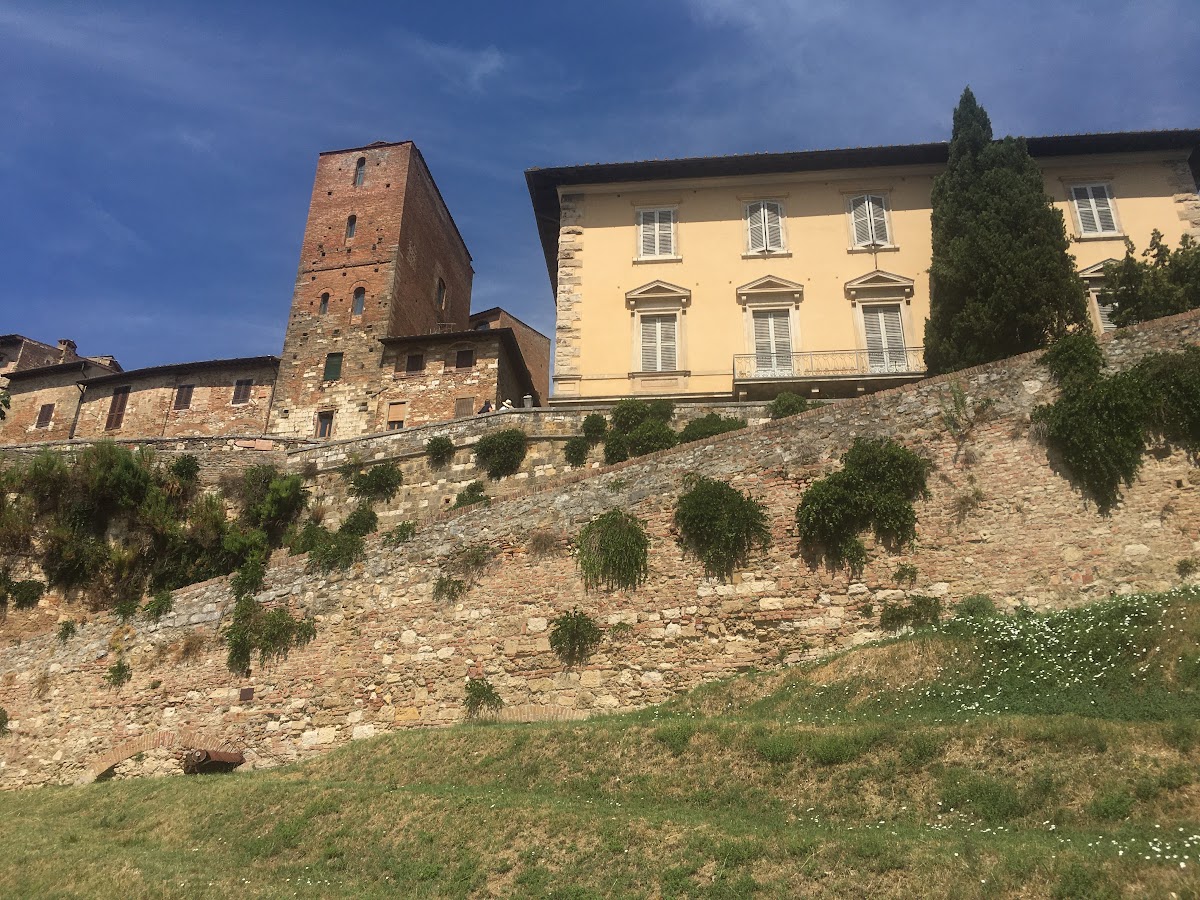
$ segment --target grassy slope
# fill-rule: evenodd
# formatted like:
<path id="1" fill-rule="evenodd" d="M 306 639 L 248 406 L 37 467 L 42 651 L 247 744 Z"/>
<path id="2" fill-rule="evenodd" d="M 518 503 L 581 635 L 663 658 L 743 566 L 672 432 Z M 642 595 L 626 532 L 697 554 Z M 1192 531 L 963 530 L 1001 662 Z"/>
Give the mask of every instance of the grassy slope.
<path id="1" fill-rule="evenodd" d="M 0 795 L 1 896 L 116 896 L 693 897 L 1198 897 L 1200 861 L 1200 590 L 1107 603 L 1046 618 L 972 620 L 840 656 L 818 666 L 747 676 L 709 686 L 665 707 L 568 726 L 471 725 L 440 731 L 408 732 L 362 741 L 303 765 L 255 774 L 131 781 Z"/>

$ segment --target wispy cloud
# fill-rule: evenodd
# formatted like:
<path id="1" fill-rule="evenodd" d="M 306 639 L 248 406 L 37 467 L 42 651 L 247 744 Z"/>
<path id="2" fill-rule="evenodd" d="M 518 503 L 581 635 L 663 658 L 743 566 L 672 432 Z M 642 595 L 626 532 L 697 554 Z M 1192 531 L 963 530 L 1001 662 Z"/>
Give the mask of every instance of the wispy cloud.
<path id="1" fill-rule="evenodd" d="M 443 82 L 455 90 L 464 90 L 477 93 L 483 91 L 487 83 L 492 82 L 511 65 L 511 58 L 492 45 L 476 49 L 468 48 L 452 44 L 435 42 L 416 34 L 397 30 L 396 39 L 402 50 L 433 69 L 440 77 Z"/>

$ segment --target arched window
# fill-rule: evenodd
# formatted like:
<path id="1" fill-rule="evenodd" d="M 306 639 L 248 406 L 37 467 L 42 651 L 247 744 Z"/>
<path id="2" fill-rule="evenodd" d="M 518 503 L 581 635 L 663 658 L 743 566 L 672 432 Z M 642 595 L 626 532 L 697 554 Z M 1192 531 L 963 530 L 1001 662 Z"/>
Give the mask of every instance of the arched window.
<path id="1" fill-rule="evenodd" d="M 353 293 L 352 315 L 361 315 L 365 307 L 365 289 L 359 286 Z"/>
<path id="2" fill-rule="evenodd" d="M 347 218 L 346 225 L 345 236 L 346 240 L 353 238 L 356 230 L 356 215 L 352 215 Z"/>
<path id="3" fill-rule="evenodd" d="M 446 286 L 444 280 L 438 277 L 437 284 L 437 305 L 439 309 L 444 310 L 446 306 Z"/>
<path id="4" fill-rule="evenodd" d="M 366 163 L 365 157 L 360 157 L 357 161 L 355 168 L 353 182 L 353 186 L 356 187 L 362 186 L 364 180 Z"/>
<path id="5" fill-rule="evenodd" d="M 326 292 L 321 294 L 319 304 L 318 314 L 323 315 L 327 314 L 328 310 L 330 294 Z"/>

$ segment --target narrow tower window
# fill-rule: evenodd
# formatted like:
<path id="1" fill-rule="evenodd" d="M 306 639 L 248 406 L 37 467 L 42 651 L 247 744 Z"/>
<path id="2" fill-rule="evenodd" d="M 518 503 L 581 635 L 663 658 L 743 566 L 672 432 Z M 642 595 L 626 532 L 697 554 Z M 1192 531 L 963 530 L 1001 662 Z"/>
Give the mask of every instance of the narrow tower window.
<path id="1" fill-rule="evenodd" d="M 319 304 L 318 315 L 324 315 L 328 313 L 329 299 L 329 295 L 327 292 L 321 295 Z"/>
<path id="2" fill-rule="evenodd" d="M 437 284 L 437 305 L 440 310 L 444 310 L 446 306 L 446 286 L 444 280 L 438 277 Z"/>
<path id="3" fill-rule="evenodd" d="M 352 215 L 347 218 L 346 224 L 345 235 L 347 240 L 353 238 L 356 230 L 356 215 Z"/>
<path id="4" fill-rule="evenodd" d="M 366 161 L 364 157 L 360 157 L 357 161 L 355 168 L 353 182 L 353 186 L 358 187 L 362 186 L 364 180 L 365 174 Z"/>
<path id="5" fill-rule="evenodd" d="M 365 304 L 365 289 L 361 287 L 355 289 L 353 294 L 352 315 L 360 315 L 364 312 Z"/>

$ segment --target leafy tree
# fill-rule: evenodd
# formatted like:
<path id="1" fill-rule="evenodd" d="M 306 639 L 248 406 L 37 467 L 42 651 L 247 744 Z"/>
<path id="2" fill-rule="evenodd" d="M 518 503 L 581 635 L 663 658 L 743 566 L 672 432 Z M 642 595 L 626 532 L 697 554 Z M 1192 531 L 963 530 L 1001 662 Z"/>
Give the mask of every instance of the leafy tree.
<path id="1" fill-rule="evenodd" d="M 10 407 L 10 398 L 7 391 L 0 391 L 0 421 L 3 421 L 6 417 L 6 412 Z"/>
<path id="2" fill-rule="evenodd" d="M 956 108 L 947 168 L 934 179 L 932 194 L 932 262 L 930 270 L 930 317 L 925 328 L 925 359 L 930 375 L 952 371 L 1044 347 L 1073 327 L 1089 328 L 1085 288 L 1075 271 L 1061 212 L 1053 207 L 1045 191 L 1042 174 L 1029 155 L 1023 139 L 1009 137 L 993 142 L 990 119 L 967 87 Z"/>
<path id="3" fill-rule="evenodd" d="M 1144 260 L 1135 259 L 1133 243 L 1128 242 L 1124 260 L 1105 266 L 1105 286 L 1100 295 L 1100 303 L 1116 305 L 1111 319 L 1116 326 L 1123 326 L 1200 308 L 1200 244 L 1187 234 L 1182 237 L 1179 248 L 1173 251 L 1162 240 L 1163 236 L 1156 228 L 1147 247 L 1141 254 Z"/>

